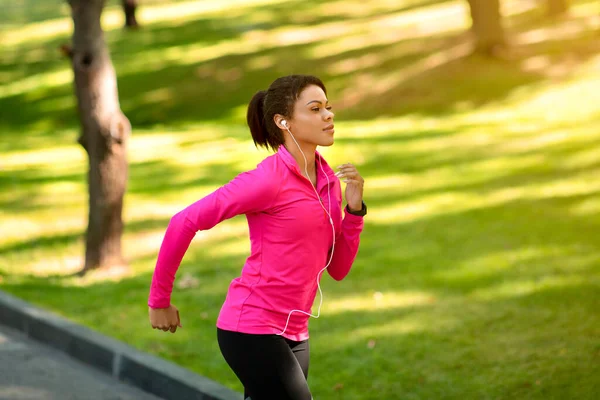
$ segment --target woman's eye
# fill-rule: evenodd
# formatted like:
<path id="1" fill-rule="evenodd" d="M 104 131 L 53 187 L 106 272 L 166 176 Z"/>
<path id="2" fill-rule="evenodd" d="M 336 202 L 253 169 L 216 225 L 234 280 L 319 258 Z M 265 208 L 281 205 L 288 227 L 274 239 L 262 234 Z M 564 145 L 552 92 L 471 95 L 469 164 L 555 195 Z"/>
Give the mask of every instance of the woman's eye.
<path id="1" fill-rule="evenodd" d="M 326 109 L 330 111 L 331 109 L 332 111 L 332 106 L 327 106 Z"/>
<path id="2" fill-rule="evenodd" d="M 315 112 L 319 111 L 319 108 L 315 107 L 316 108 L 312 108 L 312 111 L 316 111 Z"/>

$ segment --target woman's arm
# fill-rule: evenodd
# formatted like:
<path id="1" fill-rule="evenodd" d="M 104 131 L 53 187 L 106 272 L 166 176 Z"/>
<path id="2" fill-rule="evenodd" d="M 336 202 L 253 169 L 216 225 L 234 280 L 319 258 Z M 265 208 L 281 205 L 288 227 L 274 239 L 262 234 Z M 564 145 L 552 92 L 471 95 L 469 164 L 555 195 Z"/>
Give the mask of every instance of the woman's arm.
<path id="1" fill-rule="evenodd" d="M 360 240 L 360 234 L 363 230 L 364 224 L 363 216 L 359 216 L 351 214 L 345 208 L 345 216 L 342 223 L 340 232 L 336 236 L 335 245 L 333 251 L 333 257 L 327 271 L 332 278 L 339 281 L 346 277 L 350 270 L 358 252 Z"/>
<path id="2" fill-rule="evenodd" d="M 356 168 L 353 164 L 347 163 L 338 167 L 339 171 L 335 175 L 346 183 L 345 195 L 348 206 L 345 209 L 345 216 L 342 222 L 340 233 L 336 234 L 336 240 L 333 252 L 333 257 L 328 268 L 328 273 L 336 280 L 342 280 L 349 272 L 353 262 L 357 254 L 360 240 L 360 234 L 363 230 L 364 224 L 363 218 L 366 213 L 366 206 L 363 201 L 363 194 L 364 180 Z"/>
<path id="3" fill-rule="evenodd" d="M 168 226 L 159 251 L 157 261 L 152 280 L 148 303 L 151 308 L 168 308 L 176 272 L 189 246 L 197 231 L 210 229 L 222 221 L 233 217 L 237 215 L 263 211 L 271 207 L 279 191 L 277 180 L 270 176 L 261 164 L 254 170 L 240 174 L 233 180 L 207 196 L 189 206 L 172 217 Z"/>

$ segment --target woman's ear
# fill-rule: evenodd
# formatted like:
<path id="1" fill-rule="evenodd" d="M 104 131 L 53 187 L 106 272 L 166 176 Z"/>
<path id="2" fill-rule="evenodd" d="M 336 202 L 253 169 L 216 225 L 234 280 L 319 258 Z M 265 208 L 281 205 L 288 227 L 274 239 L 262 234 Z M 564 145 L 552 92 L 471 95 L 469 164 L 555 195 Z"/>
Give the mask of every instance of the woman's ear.
<path id="1" fill-rule="evenodd" d="M 289 123 L 286 119 L 286 118 L 279 114 L 277 114 L 273 117 L 274 119 L 274 121 L 278 128 L 285 130 L 289 129 Z"/>

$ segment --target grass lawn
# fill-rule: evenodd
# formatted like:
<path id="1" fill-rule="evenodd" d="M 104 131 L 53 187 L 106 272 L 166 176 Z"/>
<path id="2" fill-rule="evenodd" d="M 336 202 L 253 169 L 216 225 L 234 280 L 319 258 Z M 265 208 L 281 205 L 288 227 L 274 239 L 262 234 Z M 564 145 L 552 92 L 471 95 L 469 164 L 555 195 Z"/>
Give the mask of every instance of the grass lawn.
<path id="1" fill-rule="evenodd" d="M 0 20 L 0 288 L 108 335 L 175 362 L 241 392 L 241 386 L 223 361 L 216 343 L 215 321 L 230 281 L 238 275 L 249 250 L 245 217 L 237 217 L 196 236 L 179 270 L 173 301 L 180 309 L 184 327 L 173 336 L 149 328 L 146 303 L 152 270 L 164 231 L 172 214 L 260 162 L 269 152 L 255 150 L 245 124 L 245 106 L 254 92 L 287 73 L 312 73 L 324 78 L 336 116 L 337 144 L 322 150 L 332 165 L 348 161 L 356 163 L 366 180 L 365 199 L 369 206 L 360 252 L 350 275 L 342 283 L 323 278 L 324 301 L 321 318 L 311 321 L 311 362 L 309 382 L 316 399 L 593 399 L 600 393 L 600 93 L 599 2 L 574 0 L 570 17 L 549 23 L 534 2 L 504 1 L 504 14 L 514 49 L 503 61 L 466 56 L 467 2 L 422 0 L 318 2 L 313 0 L 141 1 L 139 32 L 121 31 L 123 16 L 116 2 L 105 10 L 104 25 L 119 81 L 121 106 L 134 128 L 130 144 L 130 180 L 126 198 L 124 247 L 131 266 L 127 272 L 94 272 L 83 278 L 69 276 L 82 266 L 87 218 L 86 157 L 76 142 L 78 127 L 69 66 L 56 49 L 69 40 L 71 28 L 66 1 L 0 1 L 4 13 Z"/>

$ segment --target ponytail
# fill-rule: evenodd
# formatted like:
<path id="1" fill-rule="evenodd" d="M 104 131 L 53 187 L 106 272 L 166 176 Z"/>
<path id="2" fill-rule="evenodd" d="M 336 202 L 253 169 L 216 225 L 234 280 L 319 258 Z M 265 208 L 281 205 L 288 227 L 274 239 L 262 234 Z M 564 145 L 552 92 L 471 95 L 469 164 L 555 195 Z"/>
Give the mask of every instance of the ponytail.
<path id="1" fill-rule="evenodd" d="M 256 93 L 252 98 L 249 104 L 247 112 L 247 121 L 255 146 L 260 146 L 268 148 L 268 144 L 267 140 L 268 134 L 265 124 L 264 113 L 264 100 L 266 95 L 266 91 L 262 90 Z"/>

